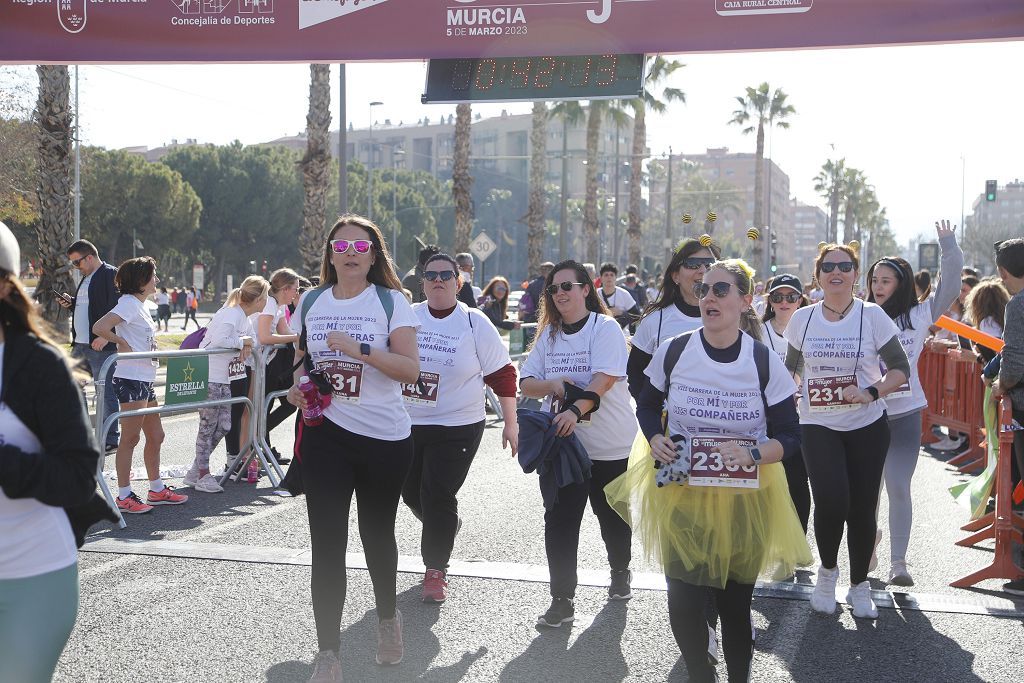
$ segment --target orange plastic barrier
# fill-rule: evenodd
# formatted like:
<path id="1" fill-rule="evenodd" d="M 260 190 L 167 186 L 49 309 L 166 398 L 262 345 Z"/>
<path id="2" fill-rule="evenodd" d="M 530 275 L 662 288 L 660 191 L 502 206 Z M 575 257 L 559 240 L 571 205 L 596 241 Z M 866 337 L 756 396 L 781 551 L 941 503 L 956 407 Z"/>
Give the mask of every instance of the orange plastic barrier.
<path id="1" fill-rule="evenodd" d="M 968 434 L 969 447 L 965 452 L 949 460 L 949 464 L 958 467 L 962 472 L 971 473 L 983 470 L 986 464 L 987 452 L 984 442 L 984 420 L 983 411 L 984 385 L 980 376 L 980 367 L 972 353 L 956 348 L 951 348 L 940 343 L 929 343 L 923 349 L 919 364 L 920 377 L 928 405 L 923 412 L 923 443 L 931 443 L 931 425 L 943 426 L 952 431 Z"/>
<path id="2" fill-rule="evenodd" d="M 987 527 L 958 542 L 959 546 L 970 547 L 985 539 L 995 539 L 994 559 L 989 566 L 951 583 L 953 587 L 968 588 L 986 579 L 998 579 L 1015 580 L 1024 577 L 1024 570 L 1013 561 L 1012 548 L 1014 543 L 1024 543 L 1024 519 L 1012 510 L 1013 485 L 1012 480 L 1013 432 L 1002 428 L 1012 423 L 1012 412 L 1009 398 L 1003 398 L 1001 407 L 998 462 L 996 468 L 995 495 L 996 503 L 994 512 L 978 520 L 987 523 Z"/>
<path id="3" fill-rule="evenodd" d="M 1001 352 L 1004 345 L 1004 340 L 982 332 L 976 328 L 970 326 L 943 315 L 936 321 L 935 325 L 942 328 L 973 341 L 997 352 Z"/>

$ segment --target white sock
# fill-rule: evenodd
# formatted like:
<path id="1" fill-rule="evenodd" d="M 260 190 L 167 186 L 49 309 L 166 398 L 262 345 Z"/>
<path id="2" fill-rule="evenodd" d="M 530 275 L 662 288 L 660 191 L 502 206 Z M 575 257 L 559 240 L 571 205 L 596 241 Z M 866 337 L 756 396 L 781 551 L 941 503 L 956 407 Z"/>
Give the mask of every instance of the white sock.
<path id="1" fill-rule="evenodd" d="M 119 487 L 119 498 L 123 500 L 127 498 L 131 495 L 132 491 L 131 486 L 126 486 L 122 487 Z"/>
<path id="2" fill-rule="evenodd" d="M 165 487 L 162 479 L 158 478 L 158 479 L 150 481 L 150 490 L 155 493 L 161 492 Z"/>

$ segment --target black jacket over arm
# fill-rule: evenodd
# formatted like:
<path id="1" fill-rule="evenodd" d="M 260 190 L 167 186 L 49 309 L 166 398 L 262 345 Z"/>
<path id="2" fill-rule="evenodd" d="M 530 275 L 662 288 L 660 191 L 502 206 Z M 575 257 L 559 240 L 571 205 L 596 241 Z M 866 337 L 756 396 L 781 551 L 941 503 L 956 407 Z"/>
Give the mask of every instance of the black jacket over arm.
<path id="1" fill-rule="evenodd" d="M 115 522 L 116 516 L 97 491 L 96 470 L 100 458 L 82 395 L 59 351 L 30 334 L 6 331 L 3 355 L 3 373 L 0 398 L 39 440 L 42 446 L 42 453 L 28 454 L 11 445 L 0 445 L 0 487 L 11 499 L 34 498 L 45 504 L 64 508 L 69 518 L 77 545 L 81 546 L 89 526 L 105 518 Z"/>
<path id="2" fill-rule="evenodd" d="M 120 296 L 114 283 L 117 270 L 110 264 L 103 262 L 93 274 L 88 290 L 89 300 L 88 312 L 89 328 L 88 332 L 90 343 L 98 337 L 92 332 L 92 328 L 98 320 L 111 311 L 117 303 Z M 73 307 L 71 313 L 71 339 L 74 340 L 76 335 Z M 116 345 L 110 342 L 104 349 L 108 351 L 116 351 Z M 84 280 L 79 283 L 79 290 Z"/>

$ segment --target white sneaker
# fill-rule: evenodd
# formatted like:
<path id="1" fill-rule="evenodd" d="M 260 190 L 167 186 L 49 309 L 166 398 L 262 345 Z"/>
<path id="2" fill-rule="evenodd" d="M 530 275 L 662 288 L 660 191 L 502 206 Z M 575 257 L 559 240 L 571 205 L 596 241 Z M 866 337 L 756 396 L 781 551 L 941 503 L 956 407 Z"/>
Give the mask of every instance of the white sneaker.
<path id="1" fill-rule="evenodd" d="M 188 486 L 195 487 L 199 481 L 199 477 L 198 468 L 197 469 L 193 463 L 193 466 L 189 468 L 184 477 L 183 480 L 184 485 Z"/>
<path id="2" fill-rule="evenodd" d="M 709 635 L 708 644 L 708 656 L 709 662 L 713 665 L 717 665 L 719 662 L 719 648 L 716 630 L 709 625 L 708 628 Z"/>
<path id="3" fill-rule="evenodd" d="M 825 614 L 834 614 L 836 607 L 836 584 L 838 576 L 838 568 L 829 569 L 819 566 L 815 587 L 810 599 L 810 605 L 813 611 Z"/>
<path id="4" fill-rule="evenodd" d="M 891 566 L 888 582 L 893 585 L 902 586 L 914 586 L 914 581 L 909 572 L 905 561 L 894 561 Z"/>
<path id="5" fill-rule="evenodd" d="M 219 484 L 216 478 L 212 474 L 207 473 L 192 486 L 197 491 L 211 493 L 217 493 L 225 491 Z"/>
<path id="6" fill-rule="evenodd" d="M 849 589 L 846 598 L 847 603 L 851 606 L 854 617 L 863 618 L 876 619 L 878 616 L 877 608 L 871 597 L 871 589 L 868 581 L 863 581 Z"/>
<path id="7" fill-rule="evenodd" d="M 931 445 L 931 449 L 939 451 L 946 452 L 955 450 L 962 445 L 962 440 L 958 437 L 954 438 L 946 437 L 945 439 L 936 443 Z"/>
<path id="8" fill-rule="evenodd" d="M 878 562 L 877 553 L 877 548 L 882 538 L 883 534 L 882 529 L 876 529 L 875 541 L 874 544 L 871 557 L 868 566 L 868 573 L 873 572 L 877 567 Z"/>

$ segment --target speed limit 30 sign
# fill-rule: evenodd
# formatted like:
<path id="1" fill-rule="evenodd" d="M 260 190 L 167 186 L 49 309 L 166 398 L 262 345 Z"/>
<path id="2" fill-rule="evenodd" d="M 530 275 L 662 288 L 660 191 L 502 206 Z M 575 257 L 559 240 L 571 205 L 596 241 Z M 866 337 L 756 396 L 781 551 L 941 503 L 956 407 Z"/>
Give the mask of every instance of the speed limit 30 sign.
<path id="1" fill-rule="evenodd" d="M 486 233 L 481 232 L 470 242 L 470 250 L 473 255 L 481 261 L 484 261 L 495 252 L 497 245 Z"/>

